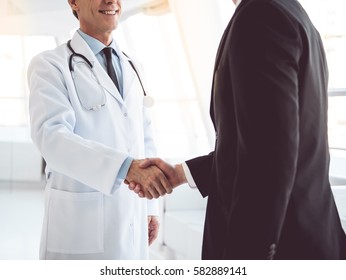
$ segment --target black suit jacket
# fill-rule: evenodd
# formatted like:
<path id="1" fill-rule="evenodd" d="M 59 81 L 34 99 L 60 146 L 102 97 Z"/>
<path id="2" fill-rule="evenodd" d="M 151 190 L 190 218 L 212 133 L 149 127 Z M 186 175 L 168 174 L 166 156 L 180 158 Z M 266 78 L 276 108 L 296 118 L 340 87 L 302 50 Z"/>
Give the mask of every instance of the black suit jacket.
<path id="1" fill-rule="evenodd" d="M 345 259 L 346 242 L 329 183 L 329 154 L 327 134 L 327 91 L 328 73 L 324 51 L 320 37 L 306 13 L 296 0 L 242 0 L 224 33 L 216 59 L 213 81 L 211 108 L 211 116 L 216 132 L 215 150 L 210 155 L 186 161 L 202 195 L 208 198 L 202 255 L 202 259 Z"/>

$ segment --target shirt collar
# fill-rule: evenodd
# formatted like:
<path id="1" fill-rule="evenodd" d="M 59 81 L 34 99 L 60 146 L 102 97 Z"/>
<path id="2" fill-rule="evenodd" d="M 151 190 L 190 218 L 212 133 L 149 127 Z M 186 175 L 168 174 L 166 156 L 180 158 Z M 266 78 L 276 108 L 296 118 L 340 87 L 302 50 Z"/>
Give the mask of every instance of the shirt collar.
<path id="1" fill-rule="evenodd" d="M 100 41 L 78 29 L 77 31 L 80 35 L 86 42 L 94 54 L 95 55 L 102 51 L 107 46 L 100 42 Z M 111 43 L 108 47 L 111 47 L 116 53 L 117 48 L 115 43 L 113 39 Z"/>
<path id="2" fill-rule="evenodd" d="M 235 5 L 236 5 L 237 8 L 239 5 L 242 0 L 237 0 Z"/>

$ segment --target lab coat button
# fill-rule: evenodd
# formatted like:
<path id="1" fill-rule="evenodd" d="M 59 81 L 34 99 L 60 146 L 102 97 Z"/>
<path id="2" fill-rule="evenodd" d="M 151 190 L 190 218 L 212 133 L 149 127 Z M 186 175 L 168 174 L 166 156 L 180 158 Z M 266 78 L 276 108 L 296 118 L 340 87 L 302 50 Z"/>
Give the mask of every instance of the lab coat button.
<path id="1" fill-rule="evenodd" d="M 124 113 L 124 117 L 127 117 L 129 115 L 126 113 Z"/>

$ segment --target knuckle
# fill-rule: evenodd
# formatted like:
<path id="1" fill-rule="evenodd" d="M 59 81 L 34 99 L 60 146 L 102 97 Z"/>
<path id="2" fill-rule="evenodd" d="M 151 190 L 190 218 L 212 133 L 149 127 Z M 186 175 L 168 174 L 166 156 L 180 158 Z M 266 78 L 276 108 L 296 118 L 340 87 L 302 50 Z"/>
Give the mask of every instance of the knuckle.
<path id="1" fill-rule="evenodd" d="M 153 177 L 150 173 L 150 175 L 148 175 L 147 180 L 147 182 L 149 182 L 153 181 Z"/>

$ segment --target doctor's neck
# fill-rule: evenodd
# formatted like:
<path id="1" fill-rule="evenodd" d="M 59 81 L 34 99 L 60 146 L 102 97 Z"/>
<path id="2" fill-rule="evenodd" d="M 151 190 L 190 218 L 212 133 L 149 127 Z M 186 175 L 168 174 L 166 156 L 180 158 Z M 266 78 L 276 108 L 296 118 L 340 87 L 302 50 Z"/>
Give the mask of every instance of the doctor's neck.
<path id="1" fill-rule="evenodd" d="M 106 46 L 109 46 L 111 43 L 113 39 L 112 36 L 112 31 L 102 32 L 97 31 L 99 30 L 91 30 L 87 28 L 82 28 L 84 27 L 80 26 L 80 30 L 86 34 L 96 39 L 102 43 Z"/>
<path id="2" fill-rule="evenodd" d="M 111 44 L 112 40 L 112 32 L 106 33 L 102 33 L 88 32 L 88 30 L 84 30 L 83 28 L 80 28 L 81 31 L 92 37 L 96 39 L 102 43 L 106 46 L 109 46 Z"/>

